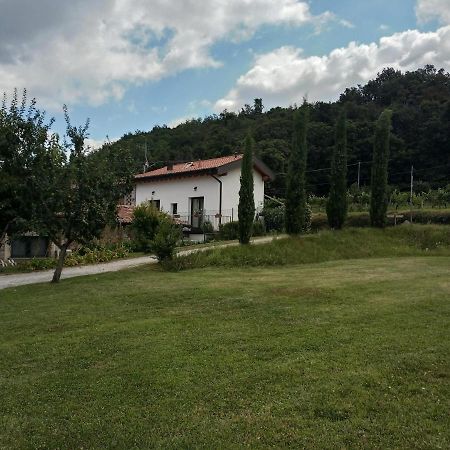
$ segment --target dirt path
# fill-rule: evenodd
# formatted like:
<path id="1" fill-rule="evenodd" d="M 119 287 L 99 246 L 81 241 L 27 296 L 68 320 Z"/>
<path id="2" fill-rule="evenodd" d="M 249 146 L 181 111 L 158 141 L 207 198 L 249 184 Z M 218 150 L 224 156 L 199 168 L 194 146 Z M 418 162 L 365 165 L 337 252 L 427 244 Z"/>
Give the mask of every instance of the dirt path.
<path id="1" fill-rule="evenodd" d="M 109 272 L 113 272 L 125 269 L 136 267 L 147 264 L 154 264 L 158 261 L 152 256 L 144 256 L 142 257 L 118 260 L 107 263 L 102 263 L 94 265 L 90 265 L 64 268 L 61 278 L 63 279 L 87 275 L 99 274 Z M 0 290 L 6 288 L 38 283 L 51 282 L 54 270 L 45 270 L 36 272 L 4 275 L 0 276 Z M 178 255 L 184 255 L 200 251 L 204 251 L 213 248 L 221 248 L 238 245 L 238 242 L 231 242 L 229 243 L 216 245 L 213 247 L 200 247 L 193 249 L 179 251 Z M 271 236 L 252 239 L 252 243 L 257 244 L 267 243 L 274 239 L 278 239 L 284 236 L 275 237 Z"/>

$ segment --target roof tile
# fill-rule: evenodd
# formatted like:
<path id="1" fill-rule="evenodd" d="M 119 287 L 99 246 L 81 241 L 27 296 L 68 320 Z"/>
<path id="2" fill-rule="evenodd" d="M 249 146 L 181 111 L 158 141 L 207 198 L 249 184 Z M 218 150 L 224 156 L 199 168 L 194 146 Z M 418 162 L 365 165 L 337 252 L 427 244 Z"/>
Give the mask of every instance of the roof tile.
<path id="1" fill-rule="evenodd" d="M 135 176 L 135 179 L 157 177 L 176 174 L 190 173 L 205 170 L 218 168 L 222 166 L 238 160 L 241 160 L 243 156 L 242 154 L 227 156 L 205 160 L 201 160 L 173 165 L 173 168 L 169 170 L 167 166 L 154 170 L 140 174 Z"/>

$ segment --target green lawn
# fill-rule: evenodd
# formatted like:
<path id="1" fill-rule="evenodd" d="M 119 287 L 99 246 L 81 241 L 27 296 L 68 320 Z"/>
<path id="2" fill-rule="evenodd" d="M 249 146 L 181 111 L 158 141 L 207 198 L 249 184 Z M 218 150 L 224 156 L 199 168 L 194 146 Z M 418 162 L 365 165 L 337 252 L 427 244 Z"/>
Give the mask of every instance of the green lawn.
<path id="1" fill-rule="evenodd" d="M 449 365 L 450 257 L 431 256 L 341 261 L 273 268 L 207 269 L 168 274 L 146 268 L 62 281 L 61 285 L 37 285 L 0 291 L 0 448 L 206 448 L 242 447 L 375 448 L 449 448 Z"/>

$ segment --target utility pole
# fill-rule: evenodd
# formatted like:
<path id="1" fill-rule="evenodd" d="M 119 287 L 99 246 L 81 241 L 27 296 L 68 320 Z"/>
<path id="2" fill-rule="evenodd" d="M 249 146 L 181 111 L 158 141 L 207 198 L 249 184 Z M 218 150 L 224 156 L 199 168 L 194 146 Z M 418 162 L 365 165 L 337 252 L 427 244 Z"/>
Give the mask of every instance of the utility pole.
<path id="1" fill-rule="evenodd" d="M 147 140 L 145 140 L 144 155 L 144 160 L 145 158 L 144 165 L 144 172 L 148 171 L 149 165 L 147 153 Z"/>
<path id="2" fill-rule="evenodd" d="M 361 163 L 359 160 L 358 164 L 358 168 L 357 181 L 358 191 L 360 187 L 360 171 Z"/>
<path id="3" fill-rule="evenodd" d="M 413 191 L 414 173 L 414 169 L 413 165 L 411 165 L 410 182 L 410 221 L 412 224 L 413 201 Z"/>

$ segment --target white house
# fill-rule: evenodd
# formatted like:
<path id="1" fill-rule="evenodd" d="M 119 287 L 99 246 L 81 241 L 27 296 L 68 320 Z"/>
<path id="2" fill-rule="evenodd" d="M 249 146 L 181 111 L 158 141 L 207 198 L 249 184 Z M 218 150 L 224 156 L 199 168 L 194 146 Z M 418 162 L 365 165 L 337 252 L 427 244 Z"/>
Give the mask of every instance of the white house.
<path id="1" fill-rule="evenodd" d="M 210 222 L 216 231 L 220 224 L 238 219 L 238 210 L 241 168 L 243 154 L 235 155 L 171 165 L 144 173 L 135 176 L 135 204 L 138 205 L 146 201 L 153 201 L 157 207 L 170 214 L 180 222 L 190 226 L 193 233 L 199 232 L 204 222 Z M 263 163 L 254 157 L 253 170 L 255 206 L 257 211 L 262 210 L 264 199 L 264 182 L 273 179 L 273 172 Z"/>

